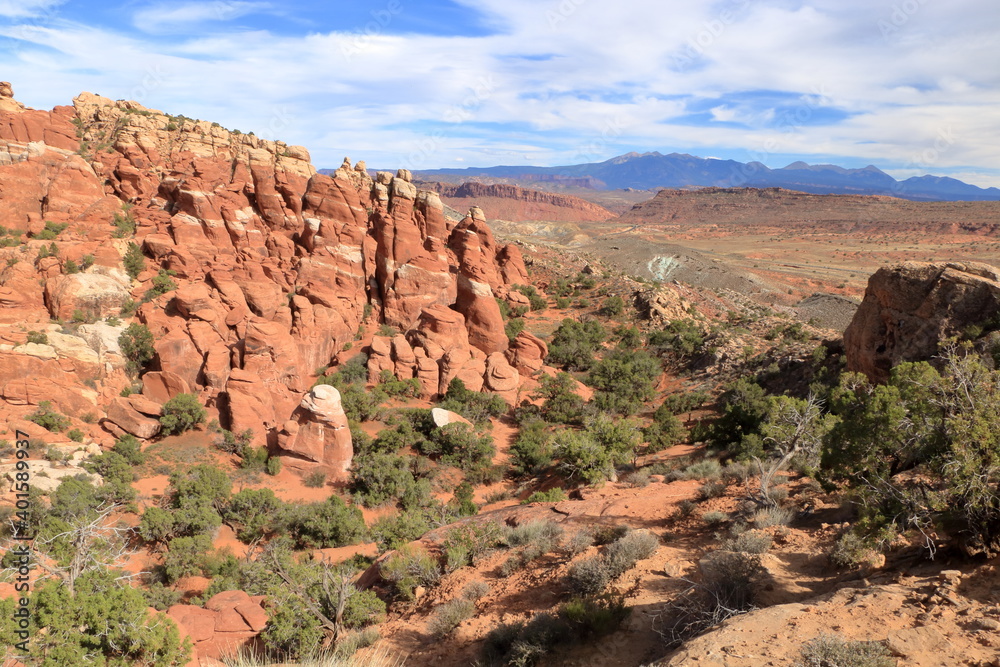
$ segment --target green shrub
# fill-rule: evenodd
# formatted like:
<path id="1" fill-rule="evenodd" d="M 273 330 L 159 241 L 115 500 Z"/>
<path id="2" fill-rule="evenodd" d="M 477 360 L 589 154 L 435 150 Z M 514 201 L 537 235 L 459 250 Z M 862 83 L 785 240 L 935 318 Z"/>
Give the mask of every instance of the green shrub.
<path id="1" fill-rule="evenodd" d="M 39 240 L 46 240 L 50 241 L 54 239 L 66 229 L 69 225 L 68 223 L 55 223 L 47 220 L 44 225 L 44 229 L 33 236 L 34 239 Z"/>
<path id="2" fill-rule="evenodd" d="M 754 525 L 760 528 L 766 528 L 776 526 L 787 526 L 794 517 L 794 513 L 791 509 L 774 506 L 763 508 L 754 513 L 753 519 Z"/>
<path id="3" fill-rule="evenodd" d="M 851 530 L 840 536 L 829 554 L 830 563 L 840 569 L 854 568 L 873 563 L 878 554 L 874 541 L 866 538 Z"/>
<path id="4" fill-rule="evenodd" d="M 512 341 L 525 329 L 525 321 L 519 317 L 508 321 L 504 326 L 505 333 L 509 340 Z"/>
<path id="5" fill-rule="evenodd" d="M 486 596 L 490 590 L 490 586 L 484 581 L 476 580 L 468 583 L 462 590 L 462 598 L 470 601 L 475 602 Z"/>
<path id="6" fill-rule="evenodd" d="M 659 378 L 662 369 L 659 361 L 643 350 L 623 350 L 619 349 L 612 352 L 591 367 L 586 382 L 597 390 L 594 399 L 595 406 L 601 411 L 626 415 L 634 414 L 644 403 L 655 395 L 655 383 Z"/>
<path id="7" fill-rule="evenodd" d="M 585 484 L 595 484 L 610 479 L 615 473 L 615 458 L 613 453 L 598 443 L 592 435 L 582 432 L 565 430 L 557 433 L 553 440 L 554 447 L 560 459 L 560 468 L 569 478 L 582 480 Z"/>
<path id="8" fill-rule="evenodd" d="M 177 537 L 169 541 L 167 552 L 164 557 L 164 570 L 169 582 L 175 582 L 180 578 L 202 574 L 207 563 L 208 552 L 212 549 L 212 539 L 207 535 L 201 534 L 190 537 Z"/>
<path id="9" fill-rule="evenodd" d="M 282 467 L 281 459 L 277 456 L 273 456 L 268 458 L 265 469 L 266 473 L 271 476 L 275 476 L 279 474 Z"/>
<path id="10" fill-rule="evenodd" d="M 126 210 L 121 213 L 115 213 L 111 224 L 116 228 L 112 235 L 116 238 L 126 238 L 134 235 L 136 231 L 136 222 L 130 211 Z"/>
<path id="11" fill-rule="evenodd" d="M 362 454 L 354 458 L 351 467 L 352 488 L 357 502 L 367 507 L 377 507 L 400 499 L 416 482 L 410 467 L 412 457 L 374 452 Z"/>
<path id="12" fill-rule="evenodd" d="M 405 599 L 412 600 L 414 596 L 414 591 L 417 586 L 433 586 L 439 584 L 441 577 L 441 569 L 436 560 L 426 552 L 420 551 L 415 552 L 404 549 L 394 554 L 380 565 L 380 572 L 383 578 L 393 584 L 397 594 Z"/>
<path id="13" fill-rule="evenodd" d="M 170 511 L 154 506 L 147 508 L 143 513 L 141 518 L 138 532 L 142 539 L 150 543 L 160 543 L 165 542 L 174 535 L 174 531 L 175 527 L 172 513 Z"/>
<path id="14" fill-rule="evenodd" d="M 359 628 L 380 623 L 385 620 L 386 610 L 386 605 L 373 590 L 358 590 L 349 596 L 346 603 L 343 616 L 343 621 L 346 626 L 352 628 Z"/>
<path id="15" fill-rule="evenodd" d="M 521 504 L 542 503 L 549 503 L 562 502 L 568 499 L 564 490 L 560 487 L 554 487 L 545 491 L 537 491 L 528 496 Z"/>
<path id="16" fill-rule="evenodd" d="M 637 562 L 653 555 L 659 545 L 659 540 L 647 531 L 630 531 L 610 544 L 603 554 L 586 559 L 575 564 L 570 568 L 568 583 L 572 591 L 585 595 L 601 595 L 612 581 L 633 567 Z"/>
<path id="17" fill-rule="evenodd" d="M 516 475 L 536 475 L 551 465 L 553 460 L 553 451 L 550 443 L 552 439 L 543 422 L 537 420 L 523 423 L 516 440 L 512 444 L 509 451 L 511 467 Z"/>
<path id="18" fill-rule="evenodd" d="M 225 511 L 225 517 L 228 523 L 235 528 L 237 537 L 243 542 L 248 544 L 263 537 L 272 530 L 278 515 L 284 508 L 284 503 L 277 498 L 271 489 L 244 489 L 232 497 Z"/>
<path id="19" fill-rule="evenodd" d="M 724 495 L 726 489 L 725 485 L 720 482 L 714 481 L 706 481 L 698 490 L 698 496 L 700 500 L 706 500 Z"/>
<path id="20" fill-rule="evenodd" d="M 326 483 L 326 473 L 320 470 L 316 470 L 306 475 L 303 479 L 303 484 L 309 488 L 322 488 Z"/>
<path id="21" fill-rule="evenodd" d="M 122 354 L 126 360 L 127 368 L 130 374 L 135 376 L 142 372 L 147 364 L 155 356 L 154 340 L 151 332 L 144 324 L 132 323 L 120 335 L 118 341 Z"/>
<path id="22" fill-rule="evenodd" d="M 698 356 L 705 351 L 706 341 L 700 326 L 692 320 L 673 320 L 667 324 L 665 329 L 651 334 L 648 341 L 650 349 L 657 355 L 671 354 L 682 359 L 688 359 Z"/>
<path id="23" fill-rule="evenodd" d="M 539 388 L 532 398 L 545 400 L 541 408 L 541 415 L 544 420 L 550 423 L 572 424 L 581 422 L 585 411 L 585 402 L 576 392 L 577 383 L 569 373 L 561 372 L 553 376 L 542 376 L 539 380 Z"/>
<path id="24" fill-rule="evenodd" d="M 714 459 L 706 459 L 686 467 L 682 474 L 682 479 L 696 479 L 710 481 L 715 481 L 721 479 L 722 468 L 718 460 Z"/>
<path id="25" fill-rule="evenodd" d="M 496 450 L 491 435 L 477 433 L 472 426 L 462 423 L 452 423 L 436 431 L 430 441 L 425 441 L 424 454 L 438 454 L 442 462 L 456 467 L 468 473 L 482 470 L 490 466 Z"/>
<path id="26" fill-rule="evenodd" d="M 888 648 L 883 643 L 863 641 L 849 641 L 834 635 L 822 635 L 804 644 L 800 659 L 796 663 L 796 667 L 894 667 L 897 663 Z"/>
<path id="27" fill-rule="evenodd" d="M 331 496 L 327 501 L 306 505 L 288 506 L 288 516 L 287 520 L 289 533 L 299 548 L 324 548 L 345 546 L 358 543 L 366 534 L 366 528 L 360 508 L 346 505 L 338 496 Z"/>
<path id="28" fill-rule="evenodd" d="M 561 606 L 559 610 L 560 616 L 570 624 L 572 634 L 581 638 L 601 637 L 615 632 L 629 615 L 631 610 L 626 606 L 622 595 L 604 595 L 590 597 L 577 597 Z"/>
<path id="29" fill-rule="evenodd" d="M 143 301 L 150 301 L 159 296 L 177 289 L 177 284 L 172 278 L 176 273 L 176 271 L 160 269 L 157 274 L 151 279 L 152 286 L 146 292 L 143 297 Z"/>
<path id="30" fill-rule="evenodd" d="M 145 259 L 140 247 L 135 242 L 130 242 L 123 258 L 123 264 L 126 272 L 133 281 L 145 270 Z"/>
<path id="31" fill-rule="evenodd" d="M 116 440 L 112 450 L 123 457 L 131 466 L 139 466 L 146 462 L 147 456 L 141 449 L 141 444 L 139 440 L 130 434 L 125 434 Z"/>
<path id="32" fill-rule="evenodd" d="M 613 296 L 604 300 L 599 310 L 600 314 L 607 317 L 616 317 L 622 315 L 625 309 L 625 302 L 620 296 Z"/>
<path id="33" fill-rule="evenodd" d="M 80 272 L 79 266 L 71 259 L 67 259 L 63 264 L 62 268 L 64 273 L 68 275 L 75 274 Z"/>
<path id="34" fill-rule="evenodd" d="M 26 342 L 29 343 L 47 345 L 49 341 L 48 340 L 47 336 L 44 332 L 30 331 L 27 334 Z"/>
<path id="35" fill-rule="evenodd" d="M 527 285 L 515 285 L 514 289 L 528 297 L 530 302 L 530 307 L 532 311 L 544 311 L 547 307 L 547 301 L 533 286 Z"/>
<path id="36" fill-rule="evenodd" d="M 196 426 L 205 422 L 207 411 L 203 408 L 194 394 L 179 393 L 164 404 L 163 409 L 164 414 L 160 418 L 163 432 L 168 435 L 182 433 L 192 429 Z"/>
<path id="37" fill-rule="evenodd" d="M 53 410 L 51 401 L 45 400 L 39 403 L 36 411 L 26 416 L 26 419 L 52 432 L 61 432 L 67 429 L 71 424 L 71 420 L 64 415 Z"/>
<path id="38" fill-rule="evenodd" d="M 413 510 L 402 512 L 395 516 L 388 516 L 378 519 L 371 527 L 371 539 L 376 542 L 381 550 L 398 549 L 419 538 L 432 529 L 431 518 L 426 510 Z M 468 557 L 468 553 L 466 552 L 461 556 Z"/>
<path id="39" fill-rule="evenodd" d="M 613 579 L 611 566 L 603 556 L 596 555 L 573 564 L 568 573 L 570 589 L 577 593 L 585 595 L 597 595 L 603 593 Z"/>
<path id="40" fill-rule="evenodd" d="M 82 442 L 84 438 L 84 433 L 79 429 L 74 428 L 67 433 L 67 437 L 72 441 L 77 442 Z"/>
<path id="41" fill-rule="evenodd" d="M 183 593 L 166 587 L 162 583 L 157 581 L 146 587 L 143 591 L 148 605 L 159 611 L 165 611 L 170 607 L 180 602 L 183 597 Z"/>
<path id="42" fill-rule="evenodd" d="M 554 332 L 553 338 L 548 348 L 548 362 L 554 365 L 559 365 L 570 371 L 584 371 L 589 369 L 594 362 L 594 356 L 606 339 L 607 333 L 599 321 L 593 320 L 582 322 L 574 319 L 566 318 Z"/>
<path id="43" fill-rule="evenodd" d="M 455 377 L 450 383 L 441 403 L 438 407 L 455 412 L 475 423 L 482 423 L 492 418 L 500 417 L 508 412 L 510 406 L 497 394 L 486 392 L 474 392 L 467 389 L 463 381 Z"/>
<path id="44" fill-rule="evenodd" d="M 265 470 L 268 462 L 269 455 L 266 447 L 255 448 L 248 445 L 242 449 L 241 454 L 240 469 L 260 472 Z"/>

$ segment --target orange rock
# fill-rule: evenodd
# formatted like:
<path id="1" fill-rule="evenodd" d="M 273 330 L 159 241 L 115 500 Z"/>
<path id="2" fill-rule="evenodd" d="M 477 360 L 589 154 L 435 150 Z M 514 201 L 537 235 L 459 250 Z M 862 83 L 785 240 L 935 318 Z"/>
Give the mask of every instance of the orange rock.
<path id="1" fill-rule="evenodd" d="M 191 393 L 191 389 L 185 380 L 175 373 L 168 371 L 149 371 L 142 376 L 143 390 L 143 396 L 162 404 L 180 393 Z"/>
<path id="2" fill-rule="evenodd" d="M 540 370 L 548 353 L 547 346 L 539 337 L 525 331 L 521 331 L 510 344 L 507 354 L 508 361 L 522 374 L 531 375 Z"/>
<path id="3" fill-rule="evenodd" d="M 123 430 L 139 438 L 148 439 L 159 433 L 161 426 L 158 420 L 146 416 L 136 410 L 125 397 L 115 397 L 106 408 L 107 420 L 111 422 Z"/>

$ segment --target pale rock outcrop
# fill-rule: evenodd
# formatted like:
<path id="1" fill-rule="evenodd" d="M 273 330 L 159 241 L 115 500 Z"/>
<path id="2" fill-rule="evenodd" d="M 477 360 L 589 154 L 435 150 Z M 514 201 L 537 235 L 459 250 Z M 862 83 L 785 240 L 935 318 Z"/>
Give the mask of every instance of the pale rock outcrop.
<path id="1" fill-rule="evenodd" d="M 127 280 L 112 274 L 90 273 L 77 273 L 50 278 L 45 285 L 45 299 L 51 315 L 54 319 L 72 320 L 75 311 L 79 311 L 86 316 L 97 319 L 120 314 L 123 302 L 130 297 Z"/>
<path id="2" fill-rule="evenodd" d="M 439 428 L 446 426 L 453 423 L 462 423 L 471 425 L 471 422 L 457 413 L 440 408 L 431 408 L 431 417 L 434 424 Z"/>
<path id="3" fill-rule="evenodd" d="M 347 418 L 344 412 L 339 391 L 332 386 L 320 384 L 312 388 L 303 398 L 292 420 L 294 428 L 287 424 L 284 429 L 287 436 L 278 440 L 282 451 L 310 462 L 320 464 L 337 477 L 346 478 L 353 456 L 352 440 Z M 285 458 L 288 463 L 294 465 L 294 458 Z"/>

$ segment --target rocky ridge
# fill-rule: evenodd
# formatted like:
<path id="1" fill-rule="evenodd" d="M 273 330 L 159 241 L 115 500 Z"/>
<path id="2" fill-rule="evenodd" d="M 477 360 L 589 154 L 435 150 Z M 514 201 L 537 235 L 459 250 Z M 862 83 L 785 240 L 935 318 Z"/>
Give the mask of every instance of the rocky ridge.
<path id="1" fill-rule="evenodd" d="M 232 431 L 254 430 L 254 443 L 282 451 L 293 464 L 344 474 L 350 461 L 350 441 L 338 400 L 308 393 L 319 368 L 333 364 L 364 322 L 398 330 L 388 354 L 398 377 L 418 377 L 426 397 L 443 392 L 452 377 L 462 377 L 472 387 L 511 392 L 519 378 L 507 359 L 533 365 L 532 344 L 522 342 L 509 352 L 497 299 L 524 300 L 510 285 L 528 282 L 519 248 L 497 242 L 478 207 L 458 223 L 447 219 L 438 193 L 416 189 L 409 172 L 367 174 L 364 163 L 346 163 L 332 175 L 317 174 L 306 149 L 88 93 L 53 111 L 29 110 L 13 100 L 9 84 L 0 88 L 0 225 L 29 237 L 0 251 L 6 264 L 0 273 L 0 321 L 8 348 L 0 348 L 6 403 L 2 417 L 16 421 L 44 395 L 70 418 L 97 411 L 106 443 L 125 431 L 146 439 L 157 434 L 157 407 L 176 394 L 192 392 Z M 135 315 L 155 336 L 155 356 L 142 382 L 142 400 L 117 396 L 130 383 L 114 335 L 97 345 L 79 340 L 90 355 L 71 352 L 52 338 L 83 339 L 79 331 L 56 334 L 49 320 L 118 318 L 129 301 L 142 302 Z M 131 242 L 141 246 L 147 268 L 132 281 L 122 263 Z M 385 365 L 384 344 L 376 340 L 370 360 L 373 380 Z M 25 344 L 25 328 L 49 330 L 49 345 Z M 95 389 L 81 401 L 75 388 L 86 382 Z"/>
<path id="2" fill-rule="evenodd" d="M 436 191 L 448 205 L 460 210 L 472 205 L 485 206 L 494 217 L 508 221 L 539 220 L 562 222 L 602 222 L 614 218 L 615 214 L 599 205 L 574 196 L 538 191 L 505 184 L 487 184 L 476 182 L 466 182 L 459 185 L 440 183 L 423 184 L 429 189 Z"/>

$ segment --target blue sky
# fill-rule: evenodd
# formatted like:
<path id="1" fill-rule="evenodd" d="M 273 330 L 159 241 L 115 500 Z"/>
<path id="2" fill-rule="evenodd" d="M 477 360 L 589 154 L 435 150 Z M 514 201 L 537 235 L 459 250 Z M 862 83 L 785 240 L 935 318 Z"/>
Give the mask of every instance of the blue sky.
<path id="1" fill-rule="evenodd" d="M 1000 184 L 1000 14 L 993 0 L 551 0 L 328 0 L 272 2 L 265 0 L 102 0 L 0 0 L 0 79 L 12 81 L 17 99 L 39 109 L 67 103 L 84 89 L 115 99 L 134 99 L 147 106 L 306 146 L 318 167 L 337 167 L 345 155 L 378 167 L 415 169 L 513 164 L 555 165 L 604 160 L 629 151 L 680 152 L 783 166 L 795 160 L 858 167 L 874 164 L 899 178 L 928 173 L 953 176 L 983 186 Z"/>

